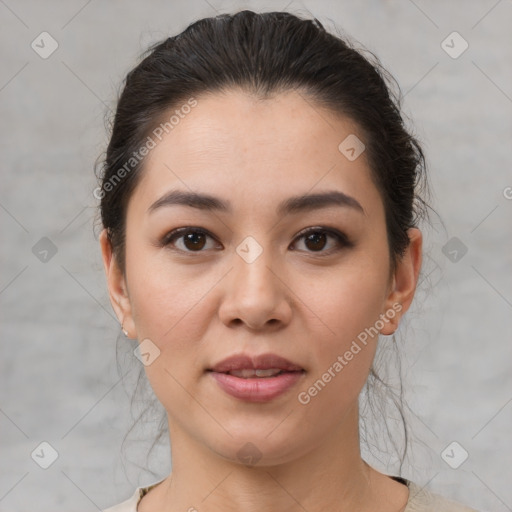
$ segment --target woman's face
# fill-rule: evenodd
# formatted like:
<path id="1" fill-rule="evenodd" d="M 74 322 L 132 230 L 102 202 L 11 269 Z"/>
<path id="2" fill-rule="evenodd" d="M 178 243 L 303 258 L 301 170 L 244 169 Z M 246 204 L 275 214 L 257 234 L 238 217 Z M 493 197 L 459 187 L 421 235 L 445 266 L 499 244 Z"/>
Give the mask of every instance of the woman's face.
<path id="1" fill-rule="evenodd" d="M 245 450 L 255 450 L 268 465 L 294 459 L 341 430 L 357 431 L 357 400 L 372 363 L 378 338 L 374 333 L 391 334 L 412 299 L 419 266 L 418 232 L 411 252 L 391 275 L 383 202 L 371 178 L 366 155 L 356 143 L 365 139 L 355 123 L 323 110 L 295 91 L 261 102 L 240 91 L 197 97 L 197 104 L 147 155 L 143 175 L 128 204 L 126 226 L 126 275 L 119 274 L 102 233 L 102 244 L 113 305 L 130 336 L 138 338 L 146 359 L 145 370 L 156 395 L 167 410 L 171 432 L 180 432 L 196 443 L 229 459 L 238 460 Z M 252 357 L 271 353 L 283 357 L 301 368 L 302 372 L 272 378 L 276 389 L 267 382 L 231 377 L 240 386 L 252 386 L 253 394 L 233 396 L 221 386 L 211 368 L 229 356 L 243 354 Z M 161 200 L 172 191 L 213 196 L 217 202 L 203 202 L 201 207 Z M 291 198 L 338 193 L 328 201 L 318 200 L 289 202 Z M 190 228 L 171 239 L 168 235 L 177 228 Z M 227 208 L 212 207 L 223 202 Z"/>

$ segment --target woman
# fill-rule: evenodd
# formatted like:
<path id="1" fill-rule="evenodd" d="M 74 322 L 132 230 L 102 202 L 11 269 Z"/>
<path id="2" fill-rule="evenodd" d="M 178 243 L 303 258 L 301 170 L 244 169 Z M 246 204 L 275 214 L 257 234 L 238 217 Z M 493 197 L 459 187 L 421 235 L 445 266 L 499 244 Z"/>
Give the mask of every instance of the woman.
<path id="1" fill-rule="evenodd" d="M 118 104 L 101 183 L 94 194 L 101 199 L 102 230 L 100 241 L 111 301 L 126 336 L 139 341 L 140 356 L 151 386 L 167 412 L 173 467 L 170 476 L 145 488 L 137 488 L 133 496 L 107 512 L 300 510 L 373 511 L 466 511 L 473 510 L 422 489 L 411 481 L 379 472 L 361 458 L 358 397 L 373 372 L 372 366 L 379 337 L 393 335 L 413 300 L 422 261 L 422 235 L 417 226 L 427 207 L 418 193 L 425 184 L 423 153 L 419 144 L 406 130 L 397 104 L 383 78 L 385 72 L 339 38 L 327 33 L 320 23 L 280 12 L 260 14 L 245 11 L 198 21 L 178 35 L 153 46 L 144 60 L 129 73 Z"/>

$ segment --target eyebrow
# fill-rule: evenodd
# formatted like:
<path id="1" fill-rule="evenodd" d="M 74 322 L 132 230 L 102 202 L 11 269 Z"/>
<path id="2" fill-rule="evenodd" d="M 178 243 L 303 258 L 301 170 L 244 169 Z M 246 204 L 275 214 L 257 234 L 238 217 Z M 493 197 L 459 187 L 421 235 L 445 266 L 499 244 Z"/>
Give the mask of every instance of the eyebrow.
<path id="1" fill-rule="evenodd" d="M 277 215 L 282 216 L 334 206 L 351 208 L 364 214 L 366 213 L 360 203 L 353 197 L 335 190 L 321 193 L 307 194 L 291 197 L 281 202 L 276 209 Z M 208 211 L 215 211 L 227 213 L 232 213 L 233 209 L 230 201 L 225 201 L 217 197 L 207 194 L 176 190 L 172 190 L 157 200 L 148 208 L 147 213 L 150 214 L 156 210 L 165 207 L 180 205 Z"/>

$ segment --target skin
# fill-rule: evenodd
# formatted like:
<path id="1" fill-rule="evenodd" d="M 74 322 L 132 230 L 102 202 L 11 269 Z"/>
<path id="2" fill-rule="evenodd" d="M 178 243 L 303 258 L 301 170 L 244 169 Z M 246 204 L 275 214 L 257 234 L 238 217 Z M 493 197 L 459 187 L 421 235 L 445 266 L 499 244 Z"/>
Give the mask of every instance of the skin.
<path id="1" fill-rule="evenodd" d="M 306 405 L 299 403 L 297 393 L 308 389 L 349 347 L 358 334 L 398 303 L 403 307 L 379 332 L 392 335 L 413 299 L 421 263 L 422 234 L 416 227 L 409 230 L 410 246 L 391 274 L 383 201 L 372 180 L 365 153 L 351 162 L 337 148 L 350 133 L 365 138 L 353 121 L 322 109 L 295 90 L 261 101 L 239 90 L 198 97 L 198 105 L 148 154 L 142 179 L 128 203 L 126 229 L 126 275 L 121 274 L 104 230 L 100 242 L 112 306 L 130 338 L 150 339 L 161 353 L 145 370 L 152 388 L 168 413 L 173 472 L 141 500 L 138 511 L 231 511 L 403 511 L 408 498 L 408 488 L 370 467 L 360 457 L 357 398 L 368 376 L 377 345 L 376 336 Z M 298 386 L 267 403 L 248 403 L 225 394 L 205 370 L 230 355 L 243 352 L 253 354 L 275 352 L 307 370 Z M 276 215 L 276 205 L 287 197 L 336 189 L 356 199 L 365 211 L 336 206 L 284 216 Z M 148 213 L 149 206 L 171 189 L 208 193 L 232 202 L 233 213 L 203 211 L 185 206 L 167 206 Z M 211 232 L 198 251 L 182 237 L 166 248 L 158 242 L 172 230 L 189 225 Z M 354 246 L 339 245 L 331 235 L 316 244 L 296 234 L 308 227 L 331 227 L 345 233 Z M 247 236 L 252 236 L 264 250 L 256 260 L 248 264 L 235 250 Z M 262 457 L 253 467 L 245 465 L 236 454 L 247 442 L 254 443 Z"/>

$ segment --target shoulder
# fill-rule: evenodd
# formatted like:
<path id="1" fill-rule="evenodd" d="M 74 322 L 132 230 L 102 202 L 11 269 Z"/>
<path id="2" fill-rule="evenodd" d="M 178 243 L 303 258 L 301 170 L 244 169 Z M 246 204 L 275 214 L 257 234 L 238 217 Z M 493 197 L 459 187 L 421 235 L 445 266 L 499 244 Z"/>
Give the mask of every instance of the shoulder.
<path id="1" fill-rule="evenodd" d="M 406 508 L 403 512 L 477 512 L 476 510 L 432 492 L 410 481 L 406 481 L 409 488 L 409 499 Z"/>
<path id="2" fill-rule="evenodd" d="M 141 496 L 141 488 L 137 488 L 133 495 L 128 499 L 119 504 L 113 506 L 106 509 L 102 510 L 102 512 L 137 512 L 137 505 L 140 500 Z"/>
<path id="3" fill-rule="evenodd" d="M 100 512 L 137 512 L 137 506 L 144 495 L 151 489 L 157 485 L 162 481 L 161 480 L 145 487 L 138 487 L 132 495 L 131 497 L 121 503 L 118 504 L 103 510 Z"/>

